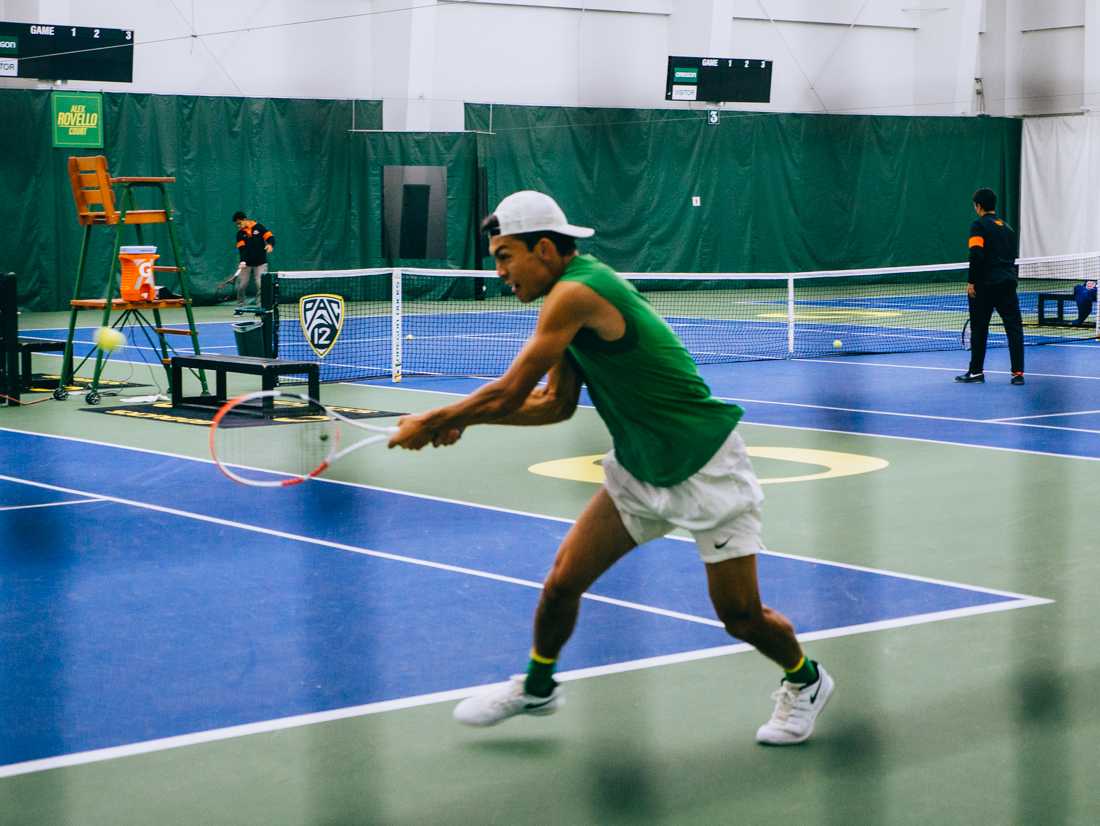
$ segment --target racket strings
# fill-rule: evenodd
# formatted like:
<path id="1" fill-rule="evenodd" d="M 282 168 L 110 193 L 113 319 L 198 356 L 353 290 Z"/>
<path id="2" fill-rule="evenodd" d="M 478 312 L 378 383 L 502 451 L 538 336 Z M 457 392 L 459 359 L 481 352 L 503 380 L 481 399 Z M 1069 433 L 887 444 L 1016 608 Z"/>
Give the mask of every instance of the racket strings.
<path id="1" fill-rule="evenodd" d="M 343 416 L 339 408 L 329 409 L 303 395 L 279 390 L 252 392 L 227 402 L 214 416 L 210 431 L 210 447 L 213 458 L 223 473 L 238 482 L 263 487 L 278 487 L 292 485 L 323 473 L 328 466 L 363 447 L 384 442 L 397 428 L 349 420 Z M 262 423 L 263 427 L 247 426 Z"/>
<path id="2" fill-rule="evenodd" d="M 304 478 L 321 469 L 324 464 L 347 440 L 339 421 L 322 414 L 317 416 L 303 416 L 295 421 L 288 419 L 271 426 L 250 426 L 237 423 L 233 427 L 223 423 L 213 429 L 211 446 L 214 457 L 226 473 L 240 481 L 273 486 L 281 484 L 287 477 Z M 250 415 L 230 411 L 226 416 L 239 416 Z"/>
<path id="3" fill-rule="evenodd" d="M 340 421 L 326 418 L 325 420 L 312 421 L 287 426 L 295 428 L 296 444 L 295 462 L 289 470 L 299 476 L 308 475 L 326 464 L 327 459 L 340 449 L 344 440 Z"/>

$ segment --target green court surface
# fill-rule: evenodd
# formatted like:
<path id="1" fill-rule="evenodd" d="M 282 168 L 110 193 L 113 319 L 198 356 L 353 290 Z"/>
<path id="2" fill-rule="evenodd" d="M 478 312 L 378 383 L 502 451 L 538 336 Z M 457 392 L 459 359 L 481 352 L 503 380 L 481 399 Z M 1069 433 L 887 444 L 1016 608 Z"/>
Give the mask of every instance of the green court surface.
<path id="1" fill-rule="evenodd" d="M 572 680 L 567 686 L 567 705 L 554 717 L 517 719 L 490 730 L 468 730 L 451 721 L 452 698 L 324 722 L 0 778 L 0 823 L 6 824 L 409 824 L 798 823 L 802 824 L 1097 823 L 1100 789 L 1095 782 L 1100 719 L 1091 704 L 1100 675 L 1098 582 L 1100 578 L 1100 476 L 1096 461 L 747 422 L 740 426 L 763 481 L 822 472 L 813 462 L 767 458 L 765 450 L 816 450 L 880 459 L 868 473 L 766 484 L 765 539 L 771 551 L 1040 597 L 1048 604 L 812 639 L 805 646 L 835 676 L 838 688 L 811 741 L 797 748 L 769 749 L 754 744 L 753 733 L 769 714 L 778 670 L 757 653 L 742 652 Z M 593 483 L 531 473 L 531 465 L 604 452 L 609 438 L 592 409 L 580 409 L 572 421 L 539 430 L 475 427 L 455 448 L 418 454 L 371 449 L 333 469 L 337 479 L 428 496 L 571 519 L 595 489 Z M 83 414 L 77 401 L 3 410 L 0 427 L 74 437 L 205 458 L 205 428 Z M 399 388 L 334 385 L 324 387 L 324 400 L 398 411 L 426 410 L 454 397 Z M 438 651 L 440 658 L 463 658 L 472 652 Z M 522 670 L 527 651 L 515 651 L 515 669 Z M 539 549 L 549 566 L 554 549 Z"/>

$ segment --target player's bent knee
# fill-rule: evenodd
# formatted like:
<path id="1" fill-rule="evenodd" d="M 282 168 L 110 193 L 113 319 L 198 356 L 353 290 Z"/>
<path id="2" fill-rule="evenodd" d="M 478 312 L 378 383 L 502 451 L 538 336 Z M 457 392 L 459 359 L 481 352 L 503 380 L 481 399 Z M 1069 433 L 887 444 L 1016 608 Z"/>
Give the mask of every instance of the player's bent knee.
<path id="1" fill-rule="evenodd" d="M 560 577 L 551 574 L 543 584 L 542 595 L 543 600 L 550 603 L 578 601 L 582 596 L 585 589 Z"/>
<path id="2" fill-rule="evenodd" d="M 746 641 L 751 641 L 761 630 L 764 624 L 764 618 L 761 610 L 741 609 L 726 609 L 719 612 L 719 617 L 728 633 L 733 636 Z"/>

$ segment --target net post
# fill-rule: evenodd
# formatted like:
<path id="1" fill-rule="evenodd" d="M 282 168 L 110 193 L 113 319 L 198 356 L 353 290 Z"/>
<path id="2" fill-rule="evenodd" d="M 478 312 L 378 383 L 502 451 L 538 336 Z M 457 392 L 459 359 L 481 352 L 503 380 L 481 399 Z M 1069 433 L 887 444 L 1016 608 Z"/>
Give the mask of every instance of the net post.
<path id="1" fill-rule="evenodd" d="M 277 358 L 277 321 L 276 317 L 277 309 L 277 272 L 266 271 L 260 276 L 260 305 L 262 312 L 260 316 L 264 344 L 265 358 Z"/>
<path id="2" fill-rule="evenodd" d="M 18 335 L 18 320 L 17 287 L 15 273 L 0 273 L 0 395 L 0 407 L 10 404 L 18 407 L 22 383 L 30 381 L 30 375 L 20 376 L 21 362 Z"/>
<path id="3" fill-rule="evenodd" d="M 1094 336 L 1096 340 L 1100 341 L 1100 260 L 1097 256 L 1093 256 L 1091 263 L 1090 270 L 1093 274 L 1093 279 L 1097 285 L 1097 296 L 1096 300 Z M 1085 281 L 1089 280 L 1086 275 Z"/>
<path id="4" fill-rule="evenodd" d="M 391 378 L 394 383 L 400 383 L 402 379 L 403 342 L 402 325 L 402 274 L 400 268 L 393 268 L 391 278 Z"/>
<path id="5" fill-rule="evenodd" d="M 795 279 L 793 275 L 788 275 L 787 282 L 787 343 L 788 357 L 793 357 L 795 340 L 795 307 L 794 284 Z"/>

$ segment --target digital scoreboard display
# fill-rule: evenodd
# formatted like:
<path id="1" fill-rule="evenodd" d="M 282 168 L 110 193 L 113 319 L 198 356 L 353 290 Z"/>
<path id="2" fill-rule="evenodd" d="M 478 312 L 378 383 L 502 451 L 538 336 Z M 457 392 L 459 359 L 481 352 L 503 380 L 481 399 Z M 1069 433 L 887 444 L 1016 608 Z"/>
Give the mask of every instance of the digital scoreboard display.
<path id="1" fill-rule="evenodd" d="M 770 102 L 770 95 L 773 61 L 757 59 L 669 56 L 665 100 L 720 102 L 750 102 L 765 103 Z"/>
<path id="2" fill-rule="evenodd" d="M 133 64 L 134 34 L 132 30 L 59 25 L 0 22 L 0 77 L 34 78 L 56 80 L 78 80 L 120 82 L 133 82 Z"/>

